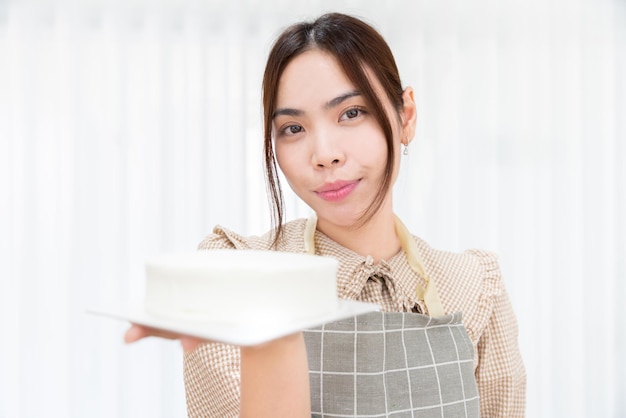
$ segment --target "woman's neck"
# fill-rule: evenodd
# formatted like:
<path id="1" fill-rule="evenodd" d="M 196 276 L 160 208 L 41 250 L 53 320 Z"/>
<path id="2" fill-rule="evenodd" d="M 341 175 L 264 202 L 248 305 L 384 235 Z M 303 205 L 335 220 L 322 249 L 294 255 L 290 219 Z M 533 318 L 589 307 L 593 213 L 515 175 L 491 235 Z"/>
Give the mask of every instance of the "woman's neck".
<path id="1" fill-rule="evenodd" d="M 342 246 L 349 249 L 362 256 L 371 256 L 377 264 L 382 260 L 388 260 L 395 255 L 401 250 L 401 244 L 399 239 L 395 230 L 395 218 L 393 212 L 389 211 L 380 211 L 363 225 L 359 227 L 338 225 L 321 219 L 318 220 L 317 229 Z"/>

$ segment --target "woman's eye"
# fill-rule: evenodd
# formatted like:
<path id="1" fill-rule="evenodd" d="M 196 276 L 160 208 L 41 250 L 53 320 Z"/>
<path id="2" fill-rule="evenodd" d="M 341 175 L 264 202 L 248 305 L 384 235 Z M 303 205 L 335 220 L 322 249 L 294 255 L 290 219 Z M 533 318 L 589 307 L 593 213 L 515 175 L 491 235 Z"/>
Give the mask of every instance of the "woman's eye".
<path id="1" fill-rule="evenodd" d="M 352 108 L 348 110 L 343 114 L 341 119 L 344 120 L 354 119 L 361 115 L 361 114 L 365 112 L 361 109 L 359 108 Z"/>
<path id="2" fill-rule="evenodd" d="M 290 125 L 284 128 L 283 127 L 282 133 L 286 135 L 294 135 L 299 133 L 303 131 L 303 130 L 302 126 L 298 125 Z"/>

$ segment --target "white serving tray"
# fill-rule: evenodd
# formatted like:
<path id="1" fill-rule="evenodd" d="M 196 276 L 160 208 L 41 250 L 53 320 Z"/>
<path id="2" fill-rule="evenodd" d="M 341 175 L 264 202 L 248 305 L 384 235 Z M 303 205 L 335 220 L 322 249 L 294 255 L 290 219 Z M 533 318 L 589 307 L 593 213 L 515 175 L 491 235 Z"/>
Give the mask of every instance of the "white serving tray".
<path id="1" fill-rule="evenodd" d="M 340 299 L 336 311 L 306 320 L 291 321 L 287 319 L 283 322 L 277 323 L 276 321 L 265 324 L 243 323 L 229 323 L 218 321 L 186 321 L 159 317 L 149 314 L 142 309 L 132 309 L 117 311 L 109 309 L 88 309 L 88 313 L 96 315 L 125 321 L 153 328 L 201 338 L 208 340 L 240 346 L 249 346 L 261 344 L 302 330 L 319 326 L 325 323 L 380 310 L 378 305 L 363 302 Z"/>

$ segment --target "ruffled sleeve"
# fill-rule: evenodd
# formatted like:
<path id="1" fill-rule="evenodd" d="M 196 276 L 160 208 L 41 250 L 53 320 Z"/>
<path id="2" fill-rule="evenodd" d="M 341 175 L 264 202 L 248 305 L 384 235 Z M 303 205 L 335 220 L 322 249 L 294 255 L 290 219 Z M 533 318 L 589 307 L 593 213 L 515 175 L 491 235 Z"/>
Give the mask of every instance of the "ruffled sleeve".
<path id="1" fill-rule="evenodd" d="M 303 253 L 305 252 L 303 236 L 306 222 L 306 219 L 298 219 L 285 224 L 283 228 L 283 239 L 279 240 L 276 247 L 272 247 L 272 230 L 266 233 L 258 236 L 253 235 L 249 236 L 244 236 L 224 227 L 218 225 L 213 229 L 212 233 L 205 237 L 198 246 L 198 250 L 225 249 L 252 250 L 274 250 L 288 252 Z"/>
<path id="2" fill-rule="evenodd" d="M 500 270 L 495 256 L 487 252 L 473 250 L 467 252 L 477 257 L 483 269 L 482 289 L 478 301 L 480 315 L 473 324 L 473 332 L 478 339 L 475 356 L 477 357 L 475 373 L 480 394 L 481 412 L 481 417 L 525 417 L 525 407 L 526 375 L 518 344 L 518 330 L 517 321 L 509 298 L 503 283 Z"/>
<path id="3" fill-rule="evenodd" d="M 217 225 L 213 230 L 213 232 L 203 239 L 198 246 L 199 250 L 230 249 L 250 249 L 252 248 L 248 239 L 230 230 Z"/>
<path id="4" fill-rule="evenodd" d="M 478 264 L 479 270 L 478 280 L 476 284 L 479 290 L 477 297 L 475 314 L 472 319 L 468 331 L 472 340 L 477 342 L 487 327 L 493 311 L 496 299 L 503 291 L 502 275 L 499 266 L 496 255 L 490 252 L 472 249 L 465 251 L 465 255 L 471 255 Z"/>

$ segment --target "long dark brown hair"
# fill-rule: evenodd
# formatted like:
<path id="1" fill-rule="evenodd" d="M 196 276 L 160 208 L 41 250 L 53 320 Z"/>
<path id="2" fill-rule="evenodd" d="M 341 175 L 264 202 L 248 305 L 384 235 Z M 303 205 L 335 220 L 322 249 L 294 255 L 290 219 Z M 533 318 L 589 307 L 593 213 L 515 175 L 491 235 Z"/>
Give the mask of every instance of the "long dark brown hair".
<path id="1" fill-rule="evenodd" d="M 383 131 L 387 146 L 387 159 L 383 178 L 378 191 L 371 204 L 361 216 L 359 223 L 364 224 L 379 210 L 391 185 L 394 168 L 394 148 L 392 124 L 366 73 L 366 68 L 379 81 L 395 109 L 399 112 L 403 105 L 403 91 L 394 57 L 386 41 L 374 28 L 363 21 L 352 16 L 336 13 L 324 14 L 312 22 L 302 22 L 290 26 L 279 35 L 270 52 L 265 69 L 262 88 L 264 115 L 264 155 L 267 186 L 272 214 L 272 225 L 274 229 L 273 246 L 282 238 L 284 215 L 284 200 L 278 175 L 272 140 L 272 117 L 275 110 L 280 77 L 287 66 L 294 58 L 306 51 L 316 49 L 326 52 L 333 56 L 369 106 L 369 111 L 376 119 Z"/>

